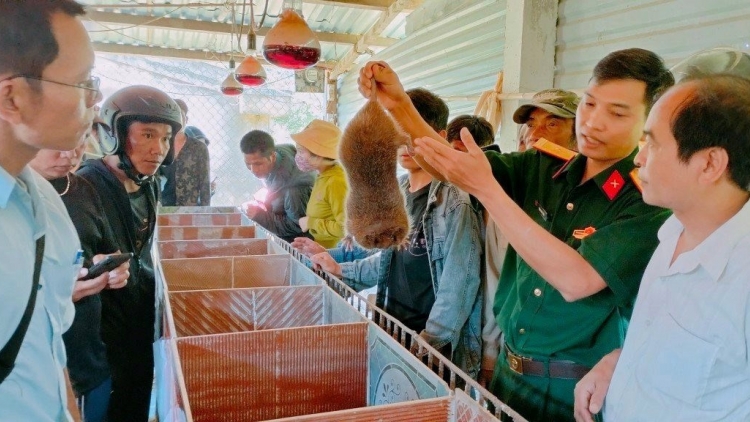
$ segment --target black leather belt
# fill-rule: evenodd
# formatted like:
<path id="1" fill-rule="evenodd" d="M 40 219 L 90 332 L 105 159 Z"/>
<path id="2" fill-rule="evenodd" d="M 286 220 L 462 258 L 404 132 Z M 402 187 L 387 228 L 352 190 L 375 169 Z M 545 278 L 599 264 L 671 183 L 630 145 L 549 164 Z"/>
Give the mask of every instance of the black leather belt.
<path id="1" fill-rule="evenodd" d="M 511 370 L 519 374 L 552 378 L 571 379 L 580 379 L 589 372 L 590 368 L 571 361 L 556 360 L 544 361 L 536 360 L 518 355 L 513 352 L 505 345 L 506 359 Z"/>

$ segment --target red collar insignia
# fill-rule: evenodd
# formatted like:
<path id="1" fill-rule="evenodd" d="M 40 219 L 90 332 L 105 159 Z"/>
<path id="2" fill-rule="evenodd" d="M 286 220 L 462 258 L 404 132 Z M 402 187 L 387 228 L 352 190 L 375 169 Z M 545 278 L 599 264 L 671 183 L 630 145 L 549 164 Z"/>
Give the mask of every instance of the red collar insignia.
<path id="1" fill-rule="evenodd" d="M 577 239 L 581 240 L 596 232 L 595 228 L 591 226 L 589 226 L 584 229 L 576 230 L 573 231 L 573 237 Z"/>
<path id="2" fill-rule="evenodd" d="M 614 170 L 601 187 L 602 189 L 610 200 L 613 200 L 624 186 L 625 182 L 621 174 L 616 170 Z"/>

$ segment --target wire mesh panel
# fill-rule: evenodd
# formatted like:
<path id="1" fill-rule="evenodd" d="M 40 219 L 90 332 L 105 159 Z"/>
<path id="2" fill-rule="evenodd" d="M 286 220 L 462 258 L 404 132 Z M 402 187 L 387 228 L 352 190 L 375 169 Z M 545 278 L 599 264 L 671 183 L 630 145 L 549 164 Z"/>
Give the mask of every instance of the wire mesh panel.
<path id="1" fill-rule="evenodd" d="M 238 208 L 233 206 L 163 206 L 159 206 L 157 212 L 159 215 L 178 214 L 232 214 L 238 212 Z"/>
<path id="2" fill-rule="evenodd" d="M 207 257 L 230 256 L 263 255 L 268 253 L 268 239 L 209 239 L 207 240 L 189 240 L 161 241 L 157 242 L 159 253 L 162 259 L 191 258 Z"/>
<path id="3" fill-rule="evenodd" d="M 178 337 L 203 335 L 321 325 L 325 323 L 324 312 L 324 286 L 298 286 L 300 287 L 212 290 L 180 292 L 169 293 L 170 301 Z"/>
<path id="4" fill-rule="evenodd" d="M 188 240 L 211 239 L 224 239 L 255 238 L 255 226 L 164 226 L 157 229 L 158 240 Z"/>
<path id="5" fill-rule="evenodd" d="M 238 213 L 212 213 L 200 214 L 182 213 L 180 214 L 160 214 L 157 219 L 159 226 L 219 226 L 240 225 L 242 221 L 242 214 Z"/>
<path id="6" fill-rule="evenodd" d="M 267 422 L 381 422 L 385 421 L 392 422 L 410 422 L 417 421 L 444 422 L 455 421 L 450 416 L 452 399 L 446 397 L 441 398 L 420 400 L 373 407 L 361 408 L 288 418 L 280 419 Z M 480 422 L 467 419 L 456 419 L 461 422 Z"/>
<path id="7" fill-rule="evenodd" d="M 105 98 L 121 88 L 132 85 L 149 85 L 161 89 L 174 98 L 181 98 L 188 106 L 188 125 L 197 127 L 207 136 L 211 167 L 211 180 L 215 181 L 216 192 L 211 199 L 211 205 L 238 205 L 251 199 L 253 193 L 261 188 L 261 182 L 247 170 L 239 145 L 241 137 L 251 130 L 258 129 L 270 133 L 277 143 L 292 143 L 289 134 L 298 132 L 315 118 L 326 119 L 326 94 L 295 92 L 295 72 L 272 66 L 264 66 L 268 76 L 266 85 L 247 89 L 237 97 L 224 96 L 219 90 L 219 86 L 229 73 L 228 63 L 216 61 L 207 54 L 206 60 L 187 60 L 116 54 L 98 52 L 94 74 L 101 78 L 103 94 Z"/>
<path id="8" fill-rule="evenodd" d="M 257 421 L 366 406 L 367 339 L 367 322 L 357 323 L 181 338 L 176 340 L 194 421 Z"/>
<path id="9" fill-rule="evenodd" d="M 265 255 L 263 256 L 224 257 L 177 259 L 162 259 L 161 264 L 168 291 L 264 287 L 290 286 L 290 269 L 291 257 L 287 255 Z"/>

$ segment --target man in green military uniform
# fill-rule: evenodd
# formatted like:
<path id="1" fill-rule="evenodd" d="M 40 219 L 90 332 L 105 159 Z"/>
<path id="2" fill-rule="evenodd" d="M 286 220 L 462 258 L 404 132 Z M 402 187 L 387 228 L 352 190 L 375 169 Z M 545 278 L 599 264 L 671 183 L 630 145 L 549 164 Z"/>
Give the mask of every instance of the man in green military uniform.
<path id="1" fill-rule="evenodd" d="M 576 381 L 605 354 L 622 345 L 643 270 L 657 243 L 656 231 L 668 216 L 667 211 L 644 204 L 638 187 L 633 162 L 648 111 L 658 95 L 675 82 L 656 54 L 639 48 L 613 52 L 598 63 L 576 113 L 576 131 L 579 154 L 574 155 L 543 140 L 526 153 L 498 154 L 490 151 L 485 156 L 465 130 L 461 136 L 469 152 L 453 151 L 417 119 L 394 72 L 383 63 L 369 63 L 360 71 L 360 91 L 366 95 L 375 90 L 379 101 L 414 139 L 416 158 L 431 170 L 475 196 L 481 202 L 510 243 L 493 309 L 506 338 L 495 371 L 491 391 L 530 421 L 573 421 L 573 391 Z"/>

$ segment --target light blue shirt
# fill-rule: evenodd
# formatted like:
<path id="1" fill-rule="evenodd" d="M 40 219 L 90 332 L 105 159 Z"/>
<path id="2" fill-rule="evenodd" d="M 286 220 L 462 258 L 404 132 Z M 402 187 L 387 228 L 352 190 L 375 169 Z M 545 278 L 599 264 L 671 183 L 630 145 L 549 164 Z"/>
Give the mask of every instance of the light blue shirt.
<path id="1" fill-rule="evenodd" d="M 646 269 L 622 352 L 615 370 L 605 403 L 605 420 L 609 422 L 666 421 L 749 421 L 750 414 L 750 201 L 736 215 L 726 222 L 694 249 L 683 253 L 671 262 L 683 226 L 674 216 L 670 217 L 659 231 L 660 243 Z"/>
<path id="2" fill-rule="evenodd" d="M 68 329 L 73 320 L 74 308 L 71 297 L 76 274 L 80 266 L 76 259 L 80 245 L 77 234 L 64 205 L 55 189 L 37 173 L 26 166 L 17 180 L 0 166 L 0 347 L 5 345 L 18 325 L 28 302 L 33 276 L 36 239 L 45 234 L 45 251 L 35 308 L 13 370 L 0 386 L 0 421 L 53 421 L 68 420 L 66 387 L 63 372 L 66 362 L 62 333 Z"/>

